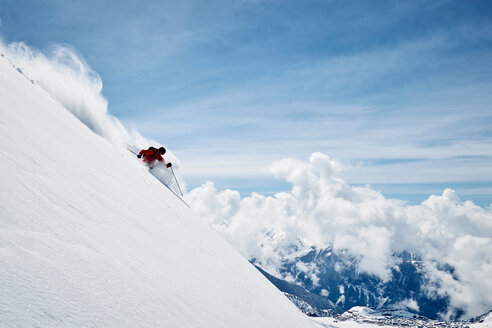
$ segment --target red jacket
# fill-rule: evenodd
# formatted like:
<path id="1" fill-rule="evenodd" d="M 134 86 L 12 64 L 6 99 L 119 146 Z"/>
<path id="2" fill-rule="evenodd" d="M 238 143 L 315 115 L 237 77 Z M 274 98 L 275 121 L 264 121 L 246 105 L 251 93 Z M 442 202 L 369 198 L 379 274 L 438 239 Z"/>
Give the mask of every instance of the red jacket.
<path id="1" fill-rule="evenodd" d="M 160 154 L 158 149 L 154 149 L 150 150 L 141 150 L 139 154 L 143 156 L 143 160 L 148 163 L 150 164 L 157 160 L 161 162 L 165 161 L 164 160 L 162 156 Z"/>

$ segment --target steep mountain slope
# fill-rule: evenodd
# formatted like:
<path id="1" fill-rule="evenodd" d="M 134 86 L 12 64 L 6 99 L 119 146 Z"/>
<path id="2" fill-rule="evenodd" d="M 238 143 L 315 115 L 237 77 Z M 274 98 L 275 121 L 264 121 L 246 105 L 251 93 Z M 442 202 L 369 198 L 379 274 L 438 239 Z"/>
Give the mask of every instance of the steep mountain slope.
<path id="1" fill-rule="evenodd" d="M 326 297 L 311 293 L 301 286 L 277 278 L 269 274 L 261 268 L 256 266 L 257 269 L 271 282 L 291 300 L 301 311 L 310 316 L 334 316 L 338 313 L 343 313 L 342 309 L 336 306 Z"/>
<path id="2" fill-rule="evenodd" d="M 116 147 L 95 134 L 38 86 L 30 81 L 2 55 L 0 62 L 0 327 L 294 327 L 312 327 L 312 323 L 251 265 L 158 181 L 123 148 Z"/>

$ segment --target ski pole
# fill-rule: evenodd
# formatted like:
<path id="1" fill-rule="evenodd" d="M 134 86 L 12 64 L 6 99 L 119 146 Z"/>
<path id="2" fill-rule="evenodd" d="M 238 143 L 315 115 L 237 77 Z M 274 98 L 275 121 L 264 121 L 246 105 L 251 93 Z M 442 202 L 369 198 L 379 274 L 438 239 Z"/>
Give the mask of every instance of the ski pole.
<path id="1" fill-rule="evenodd" d="M 182 197 L 183 195 L 183 194 L 180 187 L 179 183 L 176 177 L 172 166 L 170 167 L 176 182 L 178 187 L 181 194 Z"/>

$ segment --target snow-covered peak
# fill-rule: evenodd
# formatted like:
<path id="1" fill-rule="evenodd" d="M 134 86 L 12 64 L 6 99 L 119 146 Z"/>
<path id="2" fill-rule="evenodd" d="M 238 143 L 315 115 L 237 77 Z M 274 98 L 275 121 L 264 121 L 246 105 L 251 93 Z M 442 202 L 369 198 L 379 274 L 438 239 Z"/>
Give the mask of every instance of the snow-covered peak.
<path id="1" fill-rule="evenodd" d="M 125 149 L 110 143 L 93 132 L 38 85 L 32 83 L 4 57 L 0 58 L 0 327 L 297 327 L 311 327 L 312 323 L 251 265 L 157 180 Z"/>

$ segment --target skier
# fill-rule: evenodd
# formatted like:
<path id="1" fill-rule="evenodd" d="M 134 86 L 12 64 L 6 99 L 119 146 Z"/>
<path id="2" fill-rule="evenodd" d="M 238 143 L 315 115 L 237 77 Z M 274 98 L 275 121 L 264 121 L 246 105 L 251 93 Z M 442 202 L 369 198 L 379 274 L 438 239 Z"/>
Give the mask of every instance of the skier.
<path id="1" fill-rule="evenodd" d="M 149 147 L 147 150 L 143 149 L 141 150 L 137 156 L 138 158 L 142 158 L 143 157 L 144 162 L 145 162 L 152 168 L 155 161 L 164 162 L 162 155 L 166 154 L 166 150 L 163 146 L 158 149 L 153 147 Z M 165 167 L 169 168 L 173 165 L 171 163 L 167 163 Z"/>
<path id="2" fill-rule="evenodd" d="M 166 149 L 163 147 L 158 148 L 150 147 L 146 150 L 142 149 L 137 156 L 139 159 L 143 157 L 144 162 L 145 162 L 149 165 L 150 169 L 153 169 L 153 165 L 156 160 L 161 162 L 165 162 L 162 156 L 166 153 Z M 166 168 L 170 168 L 175 180 L 182 197 L 183 195 L 175 174 L 170 162 L 166 164 Z M 174 191 L 165 183 L 163 183 L 166 187 L 174 193 Z M 181 199 L 185 203 L 189 208 L 189 205 Z M 134 154 L 136 153 L 132 151 Z"/>

